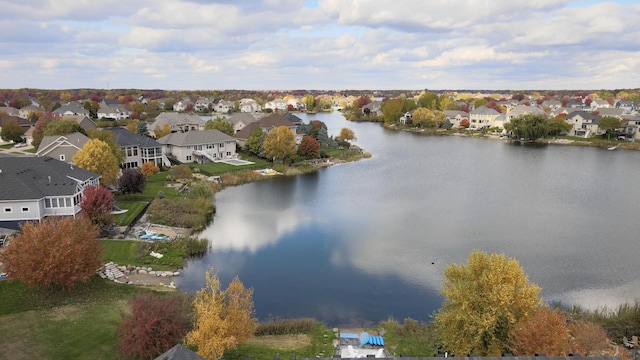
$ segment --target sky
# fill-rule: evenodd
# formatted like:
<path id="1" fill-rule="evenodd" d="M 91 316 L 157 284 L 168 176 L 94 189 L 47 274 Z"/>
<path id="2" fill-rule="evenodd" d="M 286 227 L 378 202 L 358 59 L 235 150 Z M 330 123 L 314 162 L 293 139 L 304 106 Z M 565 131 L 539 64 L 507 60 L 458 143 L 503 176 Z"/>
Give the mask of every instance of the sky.
<path id="1" fill-rule="evenodd" d="M 74 88 L 118 89 L 215 90 L 236 89 L 259 90 L 300 90 L 427 89 L 436 90 L 617 89 L 640 88 L 640 1 L 502 0 L 132 0 L 1 0 L 0 10 L 0 88 L 70 89 Z"/>

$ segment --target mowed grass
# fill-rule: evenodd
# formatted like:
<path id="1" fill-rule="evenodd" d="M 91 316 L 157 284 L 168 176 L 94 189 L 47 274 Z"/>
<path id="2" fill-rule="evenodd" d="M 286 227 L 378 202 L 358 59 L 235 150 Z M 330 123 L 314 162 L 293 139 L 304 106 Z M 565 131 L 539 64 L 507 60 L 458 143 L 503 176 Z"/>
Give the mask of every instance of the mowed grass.
<path id="1" fill-rule="evenodd" d="M 183 197 L 174 187 L 166 187 L 165 184 L 174 183 L 173 181 L 167 181 L 167 176 L 170 176 L 170 171 L 162 171 L 164 172 L 159 172 L 152 176 L 146 178 L 146 184 L 143 193 L 130 195 L 119 195 L 115 198 L 117 203 L 124 202 L 149 202 L 157 196 L 161 190 L 166 198 L 175 199 Z"/>
<path id="2" fill-rule="evenodd" d="M 116 204 L 119 207 L 124 210 L 124 209 L 129 210 L 122 214 L 118 214 L 114 216 L 114 221 L 117 226 L 127 226 L 139 215 L 143 212 L 148 203 L 146 202 L 119 201 L 118 201 Z"/>
<path id="3" fill-rule="evenodd" d="M 150 290 L 131 286 L 112 283 L 95 276 L 88 284 L 84 284 L 69 292 L 32 289 L 26 287 L 18 281 L 0 281 L 0 347 L 0 359 L 123 359 L 117 352 L 117 328 L 122 320 L 122 314 L 129 312 L 127 301 L 130 297 Z"/>

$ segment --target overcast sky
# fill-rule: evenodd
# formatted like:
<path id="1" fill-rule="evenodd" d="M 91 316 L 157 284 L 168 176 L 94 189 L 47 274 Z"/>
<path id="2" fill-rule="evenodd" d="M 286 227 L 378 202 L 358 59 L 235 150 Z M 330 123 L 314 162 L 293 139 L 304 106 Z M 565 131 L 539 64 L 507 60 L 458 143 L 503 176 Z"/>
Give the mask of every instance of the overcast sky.
<path id="1" fill-rule="evenodd" d="M 0 9 L 0 88 L 35 88 L 58 89 L 72 88 L 207 89 L 333 89 L 611 89 L 640 87 L 640 5 L 638 0 L 612 1 L 524 0 L 133 0 L 2 0 Z"/>

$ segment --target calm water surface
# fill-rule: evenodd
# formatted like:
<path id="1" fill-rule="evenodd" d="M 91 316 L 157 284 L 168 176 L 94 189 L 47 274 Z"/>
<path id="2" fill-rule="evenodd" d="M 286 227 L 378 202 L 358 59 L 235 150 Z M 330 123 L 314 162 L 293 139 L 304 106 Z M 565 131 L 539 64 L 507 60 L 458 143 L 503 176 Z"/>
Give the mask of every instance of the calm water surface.
<path id="1" fill-rule="evenodd" d="M 203 286 L 205 269 L 214 266 L 224 285 L 237 274 L 247 287 L 253 287 L 257 317 L 314 317 L 331 324 L 363 323 L 392 317 L 425 320 L 442 302 L 439 292 L 444 267 L 451 262 L 462 263 L 473 249 L 504 253 L 519 260 L 531 280 L 541 286 L 544 300 L 577 304 L 589 308 L 614 305 L 640 297 L 640 277 L 637 272 L 640 255 L 637 231 L 640 188 L 633 182 L 640 177 L 640 152 L 564 146 L 517 146 L 499 140 L 427 136 L 385 130 L 377 124 L 346 122 L 339 113 L 299 116 L 305 120 L 319 119 L 328 124 L 330 134 L 337 135 L 343 126 L 355 130 L 359 145 L 372 153 L 373 158 L 324 169 L 314 174 L 289 178 L 277 178 L 224 190 L 216 198 L 218 212 L 212 225 L 203 232 L 214 248 L 207 257 L 190 262 L 177 282 L 179 289 L 190 292 Z"/>

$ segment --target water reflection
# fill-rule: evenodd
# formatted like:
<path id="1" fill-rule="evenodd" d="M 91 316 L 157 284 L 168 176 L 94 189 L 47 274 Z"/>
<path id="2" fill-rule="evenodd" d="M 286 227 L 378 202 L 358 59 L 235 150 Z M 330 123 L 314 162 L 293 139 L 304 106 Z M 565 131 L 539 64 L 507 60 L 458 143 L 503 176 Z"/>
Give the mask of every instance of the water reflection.
<path id="1" fill-rule="evenodd" d="M 640 296 L 640 282 L 632 274 L 637 262 L 636 205 L 640 199 L 640 188 L 631 185 L 640 175 L 640 169 L 634 166 L 640 159 L 640 152 L 614 151 L 580 147 L 515 145 L 496 140 L 450 137 L 426 137 L 384 130 L 375 124 L 348 123 L 335 115 L 317 114 L 312 118 L 323 118 L 334 136 L 343 127 L 353 128 L 359 143 L 375 155 L 369 160 L 331 167 L 314 174 L 290 178 L 278 178 L 228 189 L 217 195 L 218 212 L 213 225 L 202 234 L 211 240 L 214 249 L 206 258 L 190 263 L 177 283 L 181 290 L 196 290 L 204 284 L 204 271 L 212 265 L 217 269 L 223 283 L 238 275 L 246 285 L 254 288 L 257 315 L 263 319 L 272 316 L 311 316 L 335 324 L 357 319 L 376 321 L 392 316 L 400 320 L 407 316 L 426 321 L 442 300 L 438 294 L 446 264 L 464 262 L 471 251 L 503 252 L 519 261 L 532 281 L 542 287 L 544 300 L 576 304 L 589 308 L 631 301 Z"/>

